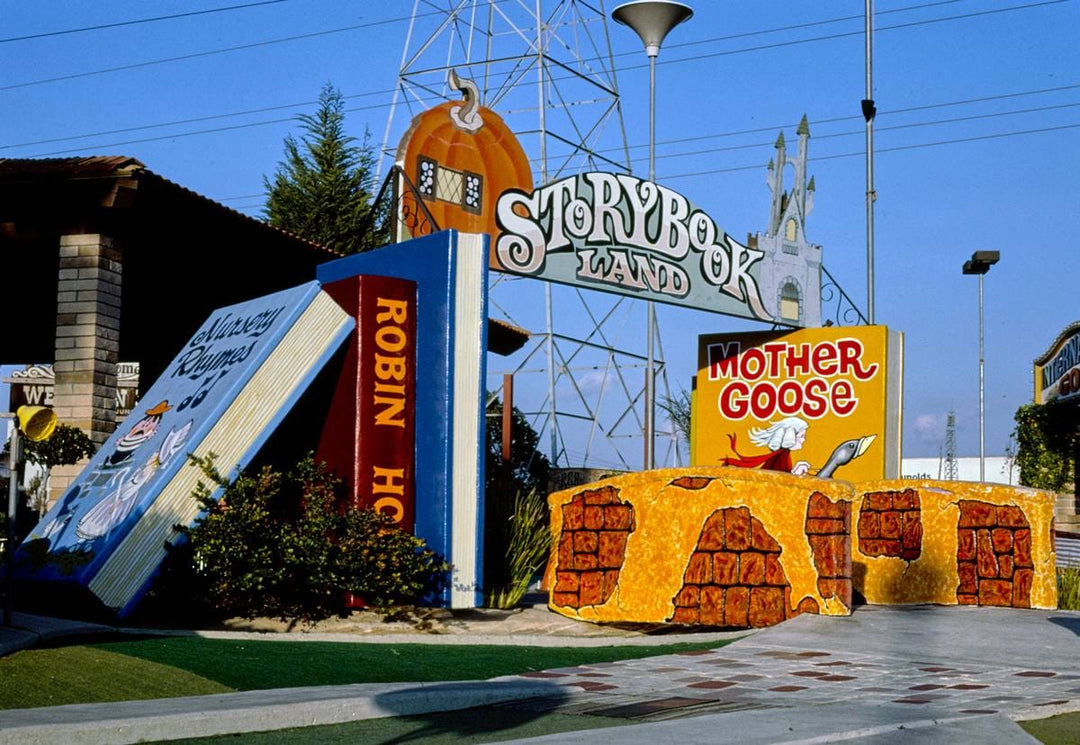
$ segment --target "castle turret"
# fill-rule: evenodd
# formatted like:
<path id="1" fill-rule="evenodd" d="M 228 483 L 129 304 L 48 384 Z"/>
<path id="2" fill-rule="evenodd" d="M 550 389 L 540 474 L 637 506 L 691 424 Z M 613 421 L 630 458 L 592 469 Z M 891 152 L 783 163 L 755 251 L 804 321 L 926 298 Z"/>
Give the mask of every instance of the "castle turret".
<path id="1" fill-rule="evenodd" d="M 788 156 L 784 135 L 781 131 L 774 145 L 776 152 L 774 158 L 769 161 L 766 180 L 771 193 L 770 213 L 766 231 L 753 237 L 756 247 L 765 253 L 762 263 L 761 282 L 762 298 L 778 322 L 795 326 L 812 327 L 821 325 L 821 246 L 808 243 L 805 230 L 806 220 L 813 207 L 815 183 L 812 177 L 807 182 L 807 169 L 810 129 L 807 118 L 804 114 L 797 128 L 798 144 L 795 156 Z M 789 165 L 793 169 L 794 183 L 790 191 L 784 190 L 785 171 Z"/>
<path id="2" fill-rule="evenodd" d="M 769 186 L 772 195 L 769 220 L 766 231 L 768 235 L 776 235 L 778 231 L 786 197 L 784 187 L 784 171 L 787 163 L 786 146 L 783 132 L 781 132 L 775 143 L 776 154 L 775 158 L 776 164 L 775 168 L 772 158 L 769 162 L 768 176 Z"/>
<path id="3" fill-rule="evenodd" d="M 795 181 L 792 199 L 798 206 L 799 213 L 803 223 L 808 214 L 807 203 L 806 166 L 807 162 L 808 144 L 810 137 L 810 131 L 806 115 L 804 114 L 797 129 L 797 134 L 799 138 L 798 153 L 793 163 L 795 170 Z"/>

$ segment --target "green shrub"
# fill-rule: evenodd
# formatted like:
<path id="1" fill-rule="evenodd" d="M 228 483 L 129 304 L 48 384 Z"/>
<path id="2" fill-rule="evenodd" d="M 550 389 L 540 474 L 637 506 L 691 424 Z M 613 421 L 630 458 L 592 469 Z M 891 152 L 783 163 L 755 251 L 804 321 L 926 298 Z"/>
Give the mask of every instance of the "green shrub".
<path id="1" fill-rule="evenodd" d="M 80 428 L 60 423 L 47 439 L 39 441 L 23 440 L 25 459 L 44 468 L 44 474 L 35 478 L 29 486 L 29 505 L 40 517 L 44 515 L 49 501 L 51 481 L 51 469 L 56 466 L 76 464 L 83 459 L 92 457 L 96 452 L 97 448 L 90 437 Z"/>
<path id="2" fill-rule="evenodd" d="M 188 541 L 171 551 L 173 562 L 165 573 L 170 588 L 162 588 L 158 596 L 177 594 L 177 587 L 186 581 L 205 608 L 216 608 L 223 617 L 277 617 L 283 620 L 315 621 L 343 612 L 346 592 L 361 595 L 368 604 L 381 609 L 398 603 L 413 603 L 426 593 L 438 589 L 449 567 L 417 537 L 397 529 L 390 518 L 374 511 L 340 507 L 339 481 L 308 455 L 288 474 L 265 468 L 254 475 L 242 475 L 230 483 L 215 469 L 213 457 L 191 457 L 192 464 L 200 469 L 210 485 L 201 480 L 193 495 L 204 511 L 191 528 L 177 526 Z M 220 501 L 209 498 L 219 486 L 225 489 Z"/>
<path id="3" fill-rule="evenodd" d="M 1077 439 L 1080 434 L 1080 419 L 1074 407 L 1059 401 L 1045 405 L 1033 404 L 1021 406 L 1014 415 L 1017 426 L 1013 433 L 1017 446 L 1015 461 L 1020 470 L 1020 484 L 1057 492 L 1072 492 L 1075 487 L 1070 483 L 1075 473 L 1075 464 L 1073 460 Z"/>
<path id="4" fill-rule="evenodd" d="M 1063 567 L 1057 569 L 1058 601 L 1058 608 L 1064 610 L 1080 610 L 1080 567 Z"/>
<path id="5" fill-rule="evenodd" d="M 90 437 L 80 428 L 60 423 L 47 439 L 39 441 L 23 440 L 23 447 L 26 460 L 48 469 L 58 465 L 69 465 L 77 463 L 84 458 L 88 458 L 94 455 L 97 449 Z"/>

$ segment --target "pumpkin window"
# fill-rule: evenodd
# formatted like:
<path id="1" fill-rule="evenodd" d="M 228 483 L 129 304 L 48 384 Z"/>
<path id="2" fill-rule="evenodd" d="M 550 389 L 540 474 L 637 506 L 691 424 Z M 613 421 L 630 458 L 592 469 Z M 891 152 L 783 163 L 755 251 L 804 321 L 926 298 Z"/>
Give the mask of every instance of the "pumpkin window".
<path id="1" fill-rule="evenodd" d="M 436 187 L 436 196 L 439 200 L 459 204 L 461 203 L 462 183 L 462 175 L 460 172 L 444 167 L 437 168 Z"/>

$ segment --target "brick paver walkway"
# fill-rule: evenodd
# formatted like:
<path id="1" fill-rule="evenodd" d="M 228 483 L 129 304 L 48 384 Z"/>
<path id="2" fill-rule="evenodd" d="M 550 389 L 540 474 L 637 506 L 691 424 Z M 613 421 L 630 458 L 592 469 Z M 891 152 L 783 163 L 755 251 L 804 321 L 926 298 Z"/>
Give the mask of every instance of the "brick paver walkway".
<path id="1" fill-rule="evenodd" d="M 1011 716 L 1027 710 L 1080 708 L 1080 614 L 922 606 L 914 609 L 860 608 L 851 619 L 800 618 L 716 650 L 531 673 L 519 678 L 542 679 L 565 688 L 566 698 L 508 703 L 504 706 L 537 711 L 555 711 L 653 721 L 707 713 L 862 702 L 868 705 L 897 704 L 925 708 L 928 716 L 1000 713 Z"/>

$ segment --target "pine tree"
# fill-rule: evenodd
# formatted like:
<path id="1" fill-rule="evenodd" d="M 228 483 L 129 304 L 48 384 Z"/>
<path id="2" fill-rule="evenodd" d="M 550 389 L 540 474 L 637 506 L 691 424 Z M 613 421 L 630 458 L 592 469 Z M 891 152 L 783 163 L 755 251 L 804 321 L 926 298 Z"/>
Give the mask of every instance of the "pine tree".
<path id="1" fill-rule="evenodd" d="M 284 141 L 285 157 L 279 164 L 272 180 L 264 177 L 267 199 L 265 213 L 270 224 L 341 253 L 352 253 L 386 243 L 369 216 L 372 207 L 375 155 L 367 128 L 361 143 L 344 132 L 344 97 L 328 82 L 320 93 L 315 115 L 303 114 L 298 117 L 303 132 L 299 141 L 289 134 Z"/>

